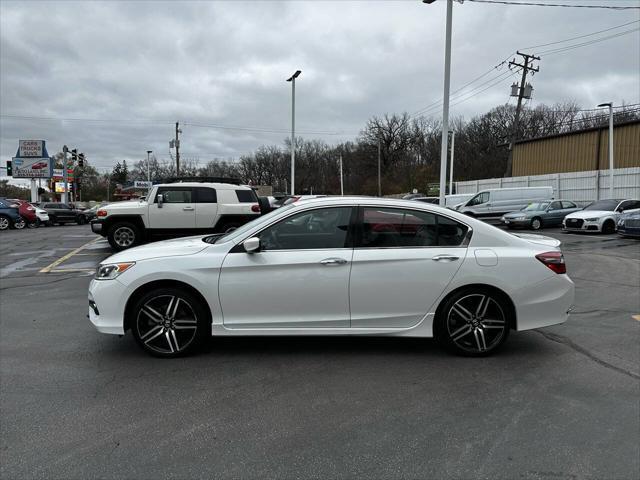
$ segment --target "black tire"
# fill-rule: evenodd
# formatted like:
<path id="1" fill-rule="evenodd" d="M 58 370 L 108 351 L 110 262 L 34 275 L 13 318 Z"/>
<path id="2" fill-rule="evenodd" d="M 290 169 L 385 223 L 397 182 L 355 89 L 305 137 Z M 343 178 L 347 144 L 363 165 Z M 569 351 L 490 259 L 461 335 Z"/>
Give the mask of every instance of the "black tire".
<path id="1" fill-rule="evenodd" d="M 21 230 L 25 228 L 27 224 L 23 217 L 18 218 L 20 219 L 14 221 L 12 225 L 12 228 L 19 230 Z"/>
<path id="2" fill-rule="evenodd" d="M 86 223 L 86 219 L 84 215 L 78 215 L 76 219 L 76 223 L 79 225 L 87 224 Z"/>
<path id="3" fill-rule="evenodd" d="M 49 218 L 49 222 L 47 223 L 51 226 L 55 226 L 57 222 L 55 215 L 51 215 L 50 213 Z"/>
<path id="4" fill-rule="evenodd" d="M 449 297 L 439 309 L 434 324 L 434 335 L 440 344 L 454 353 L 464 356 L 477 357 L 490 355 L 498 350 L 508 338 L 510 327 L 510 317 L 512 313 L 509 303 L 500 295 L 490 289 L 474 287 L 461 290 Z"/>
<path id="5" fill-rule="evenodd" d="M 615 224 L 613 220 L 606 220 L 603 225 L 602 229 L 602 233 L 607 234 L 611 234 L 615 233 L 616 227 L 615 229 Z"/>
<path id="6" fill-rule="evenodd" d="M 0 231 L 9 229 L 11 225 L 11 221 L 9 217 L 5 215 L 0 215 Z"/>
<path id="7" fill-rule="evenodd" d="M 139 346 L 148 353 L 157 357 L 172 358 L 194 353 L 211 334 L 211 323 L 207 309 L 200 299 L 186 290 L 171 287 L 155 289 L 141 296 L 135 303 L 129 314 L 129 323 L 134 337 Z"/>
<path id="8" fill-rule="evenodd" d="M 539 217 L 533 217 L 531 221 L 530 226 L 532 230 L 538 230 L 542 228 L 543 226 L 543 222 L 541 218 Z"/>
<path id="9" fill-rule="evenodd" d="M 35 218 L 37 219 L 32 222 L 29 222 L 27 226 L 29 228 L 37 228 L 41 226 L 41 222 L 39 218 Z"/>
<path id="10" fill-rule="evenodd" d="M 138 229 L 134 224 L 127 222 L 118 222 L 110 227 L 107 237 L 112 248 L 116 251 L 121 251 L 134 246 L 140 243 L 140 234 Z"/>

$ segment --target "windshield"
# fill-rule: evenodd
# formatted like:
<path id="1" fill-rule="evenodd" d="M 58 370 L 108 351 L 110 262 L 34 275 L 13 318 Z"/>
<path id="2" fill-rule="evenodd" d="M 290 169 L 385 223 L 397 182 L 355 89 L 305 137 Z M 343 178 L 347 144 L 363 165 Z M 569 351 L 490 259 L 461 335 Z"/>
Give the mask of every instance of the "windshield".
<path id="1" fill-rule="evenodd" d="M 601 200 L 592 203 L 583 210 L 587 210 L 612 211 L 614 211 L 617 206 L 620 202 L 620 200 Z"/>
<path id="2" fill-rule="evenodd" d="M 526 211 L 540 211 L 544 210 L 548 207 L 549 203 L 532 203 L 530 204 L 521 210 Z"/>
<path id="3" fill-rule="evenodd" d="M 279 208 L 257 218 L 228 233 L 222 235 L 218 234 L 205 237 L 203 240 L 208 243 L 219 243 L 233 240 L 243 235 L 250 230 L 257 226 L 268 223 L 271 219 L 280 213 L 296 207 L 292 204 L 290 204 Z"/>

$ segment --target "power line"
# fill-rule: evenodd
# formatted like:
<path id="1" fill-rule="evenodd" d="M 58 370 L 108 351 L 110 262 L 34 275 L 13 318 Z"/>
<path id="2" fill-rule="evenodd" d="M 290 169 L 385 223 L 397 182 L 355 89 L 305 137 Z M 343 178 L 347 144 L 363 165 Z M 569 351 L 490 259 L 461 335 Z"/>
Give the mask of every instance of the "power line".
<path id="1" fill-rule="evenodd" d="M 622 10 L 640 9 L 640 6 L 625 6 L 603 5 L 560 4 L 528 2 L 518 2 L 506 0 L 468 0 L 471 2 L 493 4 L 528 6 L 554 7 L 573 8 L 603 9 Z"/>
<path id="2" fill-rule="evenodd" d="M 539 52 L 539 55 L 550 55 L 560 53 L 582 47 L 597 43 L 614 38 L 629 34 L 640 30 L 640 28 L 635 28 L 607 36 L 585 42 L 580 43 L 559 48 Z"/>
<path id="3" fill-rule="evenodd" d="M 640 23 L 640 20 L 633 21 L 622 24 L 605 29 L 574 37 L 566 39 L 548 43 L 537 45 L 525 47 L 524 46 L 523 50 L 530 50 L 538 48 L 567 42 L 595 35 L 616 29 L 636 23 Z"/>

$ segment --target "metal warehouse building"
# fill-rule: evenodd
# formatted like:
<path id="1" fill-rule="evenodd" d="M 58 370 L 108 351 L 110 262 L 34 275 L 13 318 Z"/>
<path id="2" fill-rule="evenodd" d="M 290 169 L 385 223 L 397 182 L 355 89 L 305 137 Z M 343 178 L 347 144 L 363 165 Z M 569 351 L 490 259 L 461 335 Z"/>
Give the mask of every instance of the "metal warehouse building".
<path id="1" fill-rule="evenodd" d="M 608 126 L 599 127 L 515 142 L 513 154 L 513 176 L 523 176 L 595 170 L 605 170 L 609 169 L 608 156 Z M 621 123 L 614 126 L 614 168 L 640 167 L 640 119 L 628 122 Z"/>

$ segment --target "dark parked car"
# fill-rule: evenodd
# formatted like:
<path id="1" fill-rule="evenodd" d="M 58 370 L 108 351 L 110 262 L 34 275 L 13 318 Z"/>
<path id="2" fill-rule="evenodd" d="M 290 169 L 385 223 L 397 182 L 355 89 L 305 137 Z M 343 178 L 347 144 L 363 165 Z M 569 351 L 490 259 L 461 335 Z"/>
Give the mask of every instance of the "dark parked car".
<path id="1" fill-rule="evenodd" d="M 0 202 L 0 230 L 6 230 L 9 228 L 24 228 L 26 223 L 19 213 L 19 205 L 11 202 L 3 198 Z"/>
<path id="2" fill-rule="evenodd" d="M 618 220 L 617 225 L 617 231 L 619 235 L 627 237 L 640 238 L 640 209 L 638 209 L 622 214 Z"/>
<path id="3" fill-rule="evenodd" d="M 51 202 L 49 203 L 44 202 L 39 204 L 40 208 L 44 209 L 48 213 L 50 220 L 50 225 L 69 223 L 76 223 L 80 225 L 87 223 L 87 217 L 84 212 L 70 207 L 70 206 L 64 203 Z"/>
<path id="4" fill-rule="evenodd" d="M 548 202 L 541 202 L 531 203 L 519 211 L 507 213 L 501 218 L 501 222 L 509 228 L 519 227 L 530 228 L 534 230 L 549 226 L 561 225 L 564 218 L 569 214 L 582 210 L 573 201 L 559 200 Z"/>

